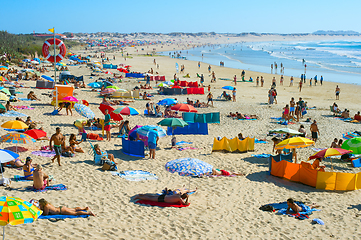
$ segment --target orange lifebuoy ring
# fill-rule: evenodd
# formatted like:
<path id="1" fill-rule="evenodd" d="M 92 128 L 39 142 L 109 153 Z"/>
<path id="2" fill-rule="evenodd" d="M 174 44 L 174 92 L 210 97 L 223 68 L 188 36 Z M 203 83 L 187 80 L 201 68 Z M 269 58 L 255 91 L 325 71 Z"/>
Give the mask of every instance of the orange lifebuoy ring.
<path id="1" fill-rule="evenodd" d="M 54 39 L 49 39 L 45 41 L 43 45 L 42 50 L 43 55 L 46 59 L 47 60 L 51 62 L 59 62 L 65 57 L 66 51 L 66 47 L 64 43 L 60 40 L 59 39 L 55 39 L 55 45 L 59 47 L 60 51 L 60 52 L 58 55 L 54 56 L 50 55 L 49 51 L 49 47 L 52 45 L 54 45 Z"/>

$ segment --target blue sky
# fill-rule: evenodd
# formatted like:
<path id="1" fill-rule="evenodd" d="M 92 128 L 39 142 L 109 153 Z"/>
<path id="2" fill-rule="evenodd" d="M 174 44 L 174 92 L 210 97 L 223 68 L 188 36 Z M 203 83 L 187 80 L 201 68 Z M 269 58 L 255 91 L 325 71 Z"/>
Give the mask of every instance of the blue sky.
<path id="1" fill-rule="evenodd" d="M 19 33 L 46 32 L 48 28 L 55 27 L 57 33 L 68 32 L 118 32 L 122 33 L 141 32 L 155 32 L 159 33 L 180 32 L 200 32 L 235 33 L 246 32 L 269 33 L 309 33 L 318 30 L 352 30 L 361 32 L 361 26 L 359 22 L 359 11 L 361 7 L 361 1 L 307 0 L 298 1 L 290 0 L 251 0 L 247 1 L 241 0 L 198 1 L 194 0 L 173 1 L 155 0 L 151 1 L 97 0 L 90 0 L 86 1 L 80 0 L 45 1 L 41 0 L 26 1 L 22 0 L 0 0 L 1 6 L 1 17 L 0 30 L 5 30 L 11 33 Z"/>

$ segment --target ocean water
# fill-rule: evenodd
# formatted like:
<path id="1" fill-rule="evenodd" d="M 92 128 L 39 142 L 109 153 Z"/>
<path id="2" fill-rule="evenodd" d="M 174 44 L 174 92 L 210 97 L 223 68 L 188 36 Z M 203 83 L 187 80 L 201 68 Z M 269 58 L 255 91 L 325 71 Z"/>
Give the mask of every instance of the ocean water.
<path id="1" fill-rule="evenodd" d="M 354 84 L 361 84 L 361 41 L 347 41 L 312 41 L 302 42 L 298 41 L 288 42 L 250 42 L 233 44 L 215 45 L 210 45 L 182 51 L 181 56 L 185 57 L 189 60 L 200 61 L 211 64 L 219 65 L 220 61 L 224 62 L 226 67 L 262 72 L 267 73 L 271 73 L 271 65 L 277 63 L 278 67 L 277 72 L 274 66 L 272 73 L 282 74 L 280 64 L 284 65 L 284 71 L 282 75 L 300 77 L 300 75 L 306 72 L 306 79 L 314 78 L 317 74 L 318 81 L 322 75 L 325 81 L 338 82 Z M 169 56 L 169 51 L 161 53 Z M 284 79 L 287 83 L 288 78 Z M 307 67 L 303 67 L 306 63 Z"/>

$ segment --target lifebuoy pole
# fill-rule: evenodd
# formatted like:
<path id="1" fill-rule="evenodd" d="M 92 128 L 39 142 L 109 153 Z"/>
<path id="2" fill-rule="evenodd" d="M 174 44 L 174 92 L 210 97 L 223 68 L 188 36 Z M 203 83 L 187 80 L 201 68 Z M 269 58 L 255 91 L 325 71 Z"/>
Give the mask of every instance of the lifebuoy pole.
<path id="1" fill-rule="evenodd" d="M 53 28 L 54 38 L 54 80 L 56 84 L 56 50 L 55 35 L 55 27 Z"/>

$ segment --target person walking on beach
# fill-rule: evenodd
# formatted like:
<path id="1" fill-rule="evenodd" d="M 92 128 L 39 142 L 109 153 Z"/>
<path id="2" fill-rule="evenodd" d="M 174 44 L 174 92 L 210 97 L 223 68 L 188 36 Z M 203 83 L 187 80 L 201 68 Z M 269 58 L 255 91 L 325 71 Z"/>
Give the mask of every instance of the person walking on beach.
<path id="1" fill-rule="evenodd" d="M 54 142 L 54 148 L 55 154 L 54 158 L 51 159 L 53 164 L 56 158 L 60 167 L 61 165 L 60 161 L 61 151 L 62 153 L 62 149 L 61 147 L 65 140 L 63 134 L 62 136 L 61 131 L 59 127 L 56 128 L 56 133 L 51 136 L 49 143 L 49 147 L 52 152 L 53 149 L 52 142 Z"/>
<path id="2" fill-rule="evenodd" d="M 264 80 L 262 75 L 261 77 L 261 86 L 262 88 L 264 84 Z"/>
<path id="3" fill-rule="evenodd" d="M 256 81 L 256 85 L 258 88 L 259 84 L 259 77 L 257 75 Z"/>
<path id="4" fill-rule="evenodd" d="M 292 97 L 290 101 L 290 116 L 294 116 L 295 110 L 295 106 L 296 104 L 294 100 L 294 97 Z"/>
<path id="5" fill-rule="evenodd" d="M 234 81 L 235 87 L 237 84 L 237 78 L 235 74 L 234 76 Z"/>
<path id="6" fill-rule="evenodd" d="M 107 140 L 109 141 L 111 140 L 111 136 L 110 129 L 111 129 L 110 122 L 111 118 L 108 112 L 108 109 L 106 109 L 105 112 L 104 127 L 105 132 L 106 131 Z"/>
<path id="7" fill-rule="evenodd" d="M 236 88 L 234 87 L 232 92 L 233 98 L 233 102 L 236 102 Z"/>
<path id="8" fill-rule="evenodd" d="M 316 120 L 313 120 L 315 121 L 311 124 L 310 129 L 312 137 L 311 137 L 314 142 L 316 143 L 317 139 L 318 139 L 319 131 Z"/>
<path id="9" fill-rule="evenodd" d="M 335 92 L 336 96 L 336 100 L 339 100 L 340 89 L 338 85 L 337 84 Z"/>
<path id="10" fill-rule="evenodd" d="M 202 63 L 198 62 L 198 68 L 200 68 L 201 64 Z"/>
<path id="11" fill-rule="evenodd" d="M 148 145 L 150 152 L 150 158 L 155 159 L 155 153 L 156 149 L 159 139 L 159 135 L 157 131 L 156 130 L 158 129 L 152 129 L 154 130 L 150 130 L 148 134 Z"/>
<path id="12" fill-rule="evenodd" d="M 210 101 L 211 103 L 213 108 L 213 96 L 211 92 L 209 92 L 209 94 L 207 96 L 207 104 L 208 106 Z"/>
<path id="13" fill-rule="evenodd" d="M 211 73 L 211 66 L 209 64 L 208 69 L 209 73 Z"/>
<path id="14" fill-rule="evenodd" d="M 299 92 L 301 92 L 302 88 L 302 84 L 303 84 L 302 80 L 300 80 L 299 85 Z"/>
<path id="15" fill-rule="evenodd" d="M 293 76 L 291 76 L 290 81 L 290 86 L 289 84 L 290 87 L 293 86 L 293 79 L 294 81 Z"/>
<path id="16" fill-rule="evenodd" d="M 284 78 L 283 75 L 281 75 L 280 80 L 280 86 L 284 86 L 283 85 Z"/>
<path id="17" fill-rule="evenodd" d="M 321 74 L 320 81 L 321 87 L 323 83 L 323 76 Z"/>

